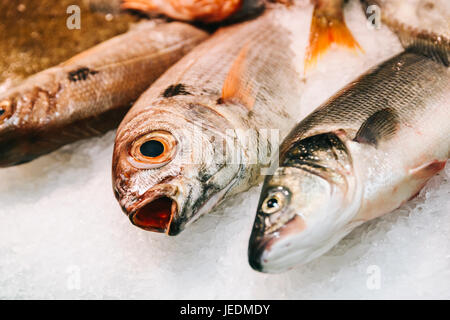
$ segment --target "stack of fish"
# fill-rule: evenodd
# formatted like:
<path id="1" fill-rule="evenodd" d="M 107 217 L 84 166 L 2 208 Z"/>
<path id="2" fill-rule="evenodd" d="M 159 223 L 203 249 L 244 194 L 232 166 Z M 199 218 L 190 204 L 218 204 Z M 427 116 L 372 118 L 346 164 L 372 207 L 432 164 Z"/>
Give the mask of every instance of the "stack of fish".
<path id="1" fill-rule="evenodd" d="M 154 24 L 143 23 L 139 28 L 105 42 L 57 66 L 34 75 L 0 96 L 0 166 L 4 167 L 27 162 L 76 140 L 105 133 L 119 124 L 114 148 L 112 175 L 114 192 L 123 210 L 134 225 L 146 230 L 177 235 L 202 215 L 212 211 L 221 202 L 265 180 L 249 245 L 249 262 L 254 269 L 265 272 L 279 272 L 310 261 L 326 252 L 359 224 L 392 211 L 417 194 L 430 178 L 444 168 L 450 153 L 450 111 L 446 103 L 450 99 L 449 35 L 438 21 L 436 28 L 420 29 L 405 25 L 390 14 L 396 1 L 364 1 L 365 5 L 381 7 L 382 19 L 398 34 L 405 51 L 374 68 L 342 89 L 316 110 L 307 110 L 299 103 L 309 71 L 316 66 L 333 43 L 356 52 L 364 52 L 344 23 L 343 0 L 315 0 L 310 32 L 304 31 L 298 18 L 310 7 L 302 1 L 274 1 L 279 3 L 245 0 L 164 1 L 150 0 L 128 0 L 123 3 L 124 8 L 164 14 L 172 18 L 185 21 Z M 220 28 L 212 34 L 190 24 L 193 20 L 208 24 L 225 20 Z M 422 6 L 421 10 L 437 10 L 446 3 L 427 1 L 432 5 Z M 310 114 L 298 124 L 298 118 L 304 114 Z"/>

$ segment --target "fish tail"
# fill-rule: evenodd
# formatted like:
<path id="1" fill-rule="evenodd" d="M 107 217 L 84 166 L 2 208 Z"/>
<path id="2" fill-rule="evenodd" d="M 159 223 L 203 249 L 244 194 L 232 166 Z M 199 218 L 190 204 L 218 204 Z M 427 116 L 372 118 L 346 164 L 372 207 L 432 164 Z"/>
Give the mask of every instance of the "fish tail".
<path id="1" fill-rule="evenodd" d="M 146 12 L 157 12 L 159 8 L 154 3 L 152 0 L 122 0 L 120 7 L 124 10 L 128 9 L 141 11 Z"/>
<path id="2" fill-rule="evenodd" d="M 340 46 L 346 47 L 352 50 L 363 50 L 353 36 L 345 23 L 342 8 L 342 1 L 320 0 L 316 0 L 310 30 L 309 43 L 306 54 L 305 61 L 305 70 L 306 70 L 314 66 L 317 62 L 318 58 L 326 52 L 333 43 L 335 43 Z"/>

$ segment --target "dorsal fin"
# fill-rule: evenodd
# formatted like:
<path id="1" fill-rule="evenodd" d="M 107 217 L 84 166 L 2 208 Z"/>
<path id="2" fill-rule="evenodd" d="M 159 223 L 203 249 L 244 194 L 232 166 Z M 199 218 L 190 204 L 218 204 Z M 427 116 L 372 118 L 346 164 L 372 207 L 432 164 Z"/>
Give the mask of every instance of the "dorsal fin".
<path id="1" fill-rule="evenodd" d="M 437 62 L 449 67 L 450 40 L 447 35 L 442 35 L 424 30 L 420 30 L 396 21 L 391 21 L 387 22 L 385 21 L 390 29 L 396 33 L 403 47 L 408 51 L 423 55 Z"/>
<path id="2" fill-rule="evenodd" d="M 449 61 L 450 45 L 448 40 L 441 37 L 439 37 L 422 33 L 418 35 L 414 38 L 404 36 L 399 38 L 407 51 L 414 52 L 425 56 L 437 62 L 442 64 L 448 68 L 450 65 Z"/>
<path id="3" fill-rule="evenodd" d="M 248 65 L 248 45 L 245 45 L 241 50 L 232 65 L 225 79 L 222 89 L 221 102 L 225 102 L 229 101 L 242 104 L 250 111 L 252 109 L 255 102 L 255 98 L 253 94 L 253 88 L 250 79 L 246 76 Z"/>
<path id="4" fill-rule="evenodd" d="M 399 118 L 397 114 L 393 109 L 389 108 L 385 108 L 376 112 L 363 122 L 354 139 L 356 141 L 360 143 L 364 143 L 372 145 L 377 146 L 381 140 L 389 139 L 391 137 L 395 134 L 399 122 Z"/>

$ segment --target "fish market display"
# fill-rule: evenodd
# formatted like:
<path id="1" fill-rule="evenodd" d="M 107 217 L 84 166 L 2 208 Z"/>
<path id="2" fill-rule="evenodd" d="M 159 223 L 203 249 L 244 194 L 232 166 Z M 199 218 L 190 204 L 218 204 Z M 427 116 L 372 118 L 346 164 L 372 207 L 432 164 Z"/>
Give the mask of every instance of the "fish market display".
<path id="1" fill-rule="evenodd" d="M 264 165 L 268 165 L 272 152 L 278 148 L 278 138 L 284 137 L 295 122 L 295 115 L 300 114 L 299 100 L 303 86 L 301 75 L 307 38 L 303 17 L 307 16 L 304 10 L 295 6 L 285 7 L 281 5 L 267 11 L 257 19 L 221 29 L 171 68 L 142 95 L 124 119 L 117 132 L 113 160 L 113 186 L 116 197 L 133 224 L 145 229 L 175 235 L 182 231 L 186 226 L 204 213 L 211 211 L 220 201 L 246 189 L 258 182 Z"/>
<path id="2" fill-rule="evenodd" d="M 111 39 L 88 50 L 59 65 L 36 74 L 26 79 L 22 83 L 0 95 L 0 166 L 4 167 L 27 162 L 52 151 L 65 144 L 81 139 L 101 134 L 117 126 L 131 105 L 145 89 L 169 67 L 207 37 L 207 33 L 184 23 L 175 22 L 156 25 L 149 23 L 138 26 L 133 30 Z"/>
<path id="3" fill-rule="evenodd" d="M 291 132 L 280 147 L 280 165 L 274 174 L 265 180 L 249 245 L 249 262 L 254 269 L 265 272 L 281 272 L 299 264 L 308 262 L 324 253 L 358 225 L 392 211 L 417 194 L 431 177 L 444 168 L 450 152 L 450 110 L 448 104 L 450 99 L 449 40 L 443 37 L 427 39 L 423 36 L 418 39 L 409 39 L 410 47 L 404 52 L 390 59 L 350 84 L 304 120 Z"/>

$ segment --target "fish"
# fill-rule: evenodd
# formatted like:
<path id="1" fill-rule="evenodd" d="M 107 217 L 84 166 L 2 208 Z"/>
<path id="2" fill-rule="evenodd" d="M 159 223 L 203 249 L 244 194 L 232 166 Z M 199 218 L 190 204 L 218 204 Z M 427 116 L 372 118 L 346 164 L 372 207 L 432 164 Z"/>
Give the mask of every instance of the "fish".
<path id="1" fill-rule="evenodd" d="M 170 236 L 179 234 L 200 217 L 213 210 L 222 202 L 260 182 L 269 165 L 272 152 L 277 150 L 280 141 L 297 121 L 295 117 L 305 111 L 297 105 L 305 85 L 302 77 L 303 59 L 307 43 L 306 20 L 309 12 L 298 6 L 276 5 L 255 19 L 221 28 L 172 67 L 149 88 L 137 101 L 121 123 L 116 134 L 112 165 L 112 182 L 114 193 L 123 211 L 134 225 L 148 231 L 164 233 Z"/>
<path id="2" fill-rule="evenodd" d="M 51 152 L 66 144 L 85 138 L 100 135 L 118 126 L 131 105 L 162 73 L 194 47 L 210 35 L 206 32 L 188 24 L 179 22 L 156 24 L 148 22 L 141 24 L 124 34 L 117 36 L 81 53 L 58 65 L 31 76 L 0 95 L 0 167 L 6 167 L 25 163 Z"/>
<path id="3" fill-rule="evenodd" d="M 163 14 L 171 18 L 184 21 L 198 21 L 208 23 L 213 23 L 220 22 L 238 13 L 247 14 L 260 11 L 264 6 L 264 0 L 177 0 L 122 0 L 121 9 L 130 9 L 148 13 Z"/>
<path id="4" fill-rule="evenodd" d="M 272 176 L 267 176 L 264 182 L 248 247 L 249 265 L 258 272 L 279 273 L 309 262 L 325 253 L 356 227 L 366 222 L 391 212 L 419 193 L 429 179 L 444 168 L 450 154 L 450 73 L 449 64 L 450 40 L 445 37 L 407 30 L 411 38 L 400 38 L 406 50 L 382 63 L 349 84 L 303 120 L 291 131 L 280 147 L 280 164 Z"/>
<path id="5" fill-rule="evenodd" d="M 355 52 L 359 51 L 363 52 L 363 50 L 355 39 L 345 23 L 343 11 L 344 0 L 312 0 L 314 7 L 310 30 L 309 43 L 306 56 L 305 57 L 305 71 L 315 66 L 319 58 L 327 52 L 333 43 L 339 46 L 347 48 Z"/>

